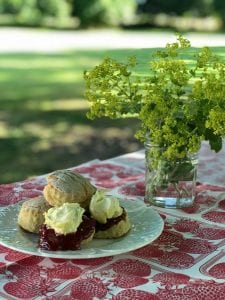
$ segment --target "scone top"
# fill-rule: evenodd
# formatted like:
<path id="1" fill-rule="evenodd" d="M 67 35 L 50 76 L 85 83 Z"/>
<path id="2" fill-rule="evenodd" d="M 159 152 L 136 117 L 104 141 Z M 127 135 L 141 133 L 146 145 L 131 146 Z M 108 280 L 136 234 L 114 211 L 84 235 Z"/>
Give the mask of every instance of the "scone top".
<path id="1" fill-rule="evenodd" d="M 105 190 L 99 189 L 98 189 L 94 195 L 92 197 L 89 208 L 90 212 L 94 219 L 98 221 L 100 223 L 105 224 L 107 223 L 107 219 L 115 218 L 121 215 L 123 211 L 123 210 L 120 205 L 119 200 L 120 199 L 107 195 Z"/>
<path id="2" fill-rule="evenodd" d="M 43 190 L 44 196 L 47 202 L 52 206 L 60 206 L 66 203 L 78 203 L 84 208 L 88 206 L 91 198 L 94 193 L 95 193 L 96 189 L 90 182 L 89 180 L 81 175 L 77 172 L 68 170 L 59 170 L 55 171 L 49 175 L 48 174 L 47 180 L 47 184 Z"/>
<path id="3" fill-rule="evenodd" d="M 65 169 L 66 170 L 57 170 L 50 174 L 47 178 L 48 183 L 52 184 L 55 188 L 64 193 L 73 193 L 77 192 L 77 184 L 78 182 L 81 186 L 85 186 L 83 185 L 87 184 L 87 179 L 83 177 L 83 176 L 76 172 L 75 171 L 73 172 L 69 170 Z"/>

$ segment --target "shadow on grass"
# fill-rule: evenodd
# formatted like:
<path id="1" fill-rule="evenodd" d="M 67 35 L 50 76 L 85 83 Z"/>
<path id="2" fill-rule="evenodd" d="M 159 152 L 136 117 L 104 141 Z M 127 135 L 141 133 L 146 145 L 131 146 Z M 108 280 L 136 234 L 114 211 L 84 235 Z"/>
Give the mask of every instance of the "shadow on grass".
<path id="1" fill-rule="evenodd" d="M 77 125 L 71 126 L 69 129 L 54 133 L 55 129 L 50 137 L 40 136 L 33 134 L 25 134 L 21 137 L 0 138 L 1 166 L 1 182 L 8 182 L 20 180 L 26 177 L 47 173 L 57 169 L 71 167 L 96 158 L 104 159 L 128 152 L 135 151 L 143 146 L 134 139 L 132 129 L 124 122 L 115 124 L 94 122 L 93 126 Z M 76 118 L 73 124 L 77 124 Z M 131 127 L 135 127 L 135 122 Z"/>
<path id="2" fill-rule="evenodd" d="M 46 173 L 57 169 L 71 167 L 95 158 L 104 159 L 142 148 L 142 144 L 135 140 L 134 133 L 138 127 L 138 121 L 131 119 L 121 120 L 97 119 L 93 121 L 87 119 L 86 114 L 88 107 L 87 103 L 83 98 L 84 88 L 83 71 L 92 67 L 100 62 L 106 56 L 110 56 L 123 62 L 127 56 L 136 55 L 139 62 L 136 68 L 136 75 L 148 75 L 148 66 L 146 62 L 150 61 L 152 53 L 156 49 L 133 50 L 91 51 L 77 51 L 53 54 L 0 54 L 0 90 L 0 164 L 1 168 L 0 177 L 0 183 L 22 180 L 28 177 Z M 217 54 L 224 55 L 224 47 L 213 48 Z M 190 55 L 195 49 L 183 54 L 185 59 L 190 60 Z"/>

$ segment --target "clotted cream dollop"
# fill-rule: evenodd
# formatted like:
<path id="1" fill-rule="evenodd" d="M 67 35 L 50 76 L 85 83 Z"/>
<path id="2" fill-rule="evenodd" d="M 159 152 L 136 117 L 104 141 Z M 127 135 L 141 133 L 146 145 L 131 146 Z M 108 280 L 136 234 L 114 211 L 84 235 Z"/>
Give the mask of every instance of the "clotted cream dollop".
<path id="1" fill-rule="evenodd" d="M 107 219 L 119 217 L 122 214 L 123 210 L 120 205 L 119 200 L 118 198 L 112 196 L 106 195 L 106 191 L 104 190 L 98 189 L 94 195 L 92 196 L 89 208 L 90 212 L 94 219 L 98 221 L 100 223 L 105 224 L 107 221 Z"/>
<path id="2" fill-rule="evenodd" d="M 77 203 L 65 203 L 62 205 L 63 206 L 50 208 L 47 212 L 44 213 L 45 221 L 44 223 L 49 227 L 55 230 L 56 233 L 63 234 L 73 233 L 77 231 L 77 229 L 81 223 L 83 214 L 86 211 Z"/>

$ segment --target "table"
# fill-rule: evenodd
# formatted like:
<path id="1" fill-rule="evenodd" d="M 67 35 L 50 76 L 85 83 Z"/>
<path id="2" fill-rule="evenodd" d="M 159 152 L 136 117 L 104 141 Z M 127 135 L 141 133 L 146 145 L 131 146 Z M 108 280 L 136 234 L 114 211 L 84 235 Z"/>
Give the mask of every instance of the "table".
<path id="1" fill-rule="evenodd" d="M 0 299 L 46 299 L 50 300 L 81 299 L 110 299 L 117 300 L 121 299 L 164 300 L 200 300 L 225 299 L 225 158 L 225 146 L 217 155 L 210 151 L 207 143 L 203 142 L 199 155 L 198 183 L 196 201 L 192 207 L 183 209 L 166 209 L 154 207 L 164 220 L 165 226 L 162 234 L 153 243 L 128 253 L 111 257 L 84 259 L 59 259 L 38 257 L 11 250 L 0 245 Z M 116 195 L 128 198 L 136 197 L 143 201 L 144 191 L 144 150 L 102 161 L 96 160 L 72 168 L 91 180 L 96 186 L 110 189 Z M 45 175 L 19 182 L 0 185 L 0 205 L 5 206 L 15 203 L 23 199 L 40 195 L 46 182 Z"/>

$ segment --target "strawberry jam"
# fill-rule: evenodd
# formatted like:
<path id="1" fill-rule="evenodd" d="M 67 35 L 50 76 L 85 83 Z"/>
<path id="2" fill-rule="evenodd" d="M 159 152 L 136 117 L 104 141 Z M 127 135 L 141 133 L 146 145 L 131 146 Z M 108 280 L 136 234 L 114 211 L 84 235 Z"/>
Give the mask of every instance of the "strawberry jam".
<path id="1" fill-rule="evenodd" d="M 95 220 L 92 218 L 88 218 L 87 216 L 83 216 L 83 220 L 82 222 L 75 233 L 69 233 L 65 235 L 56 233 L 54 229 L 48 227 L 47 225 L 43 224 L 40 229 L 39 232 L 40 237 L 39 240 L 39 245 L 40 249 L 47 250 L 55 251 L 60 250 L 77 250 L 81 248 L 81 245 L 82 241 L 87 239 L 94 233 L 95 229 Z"/>

